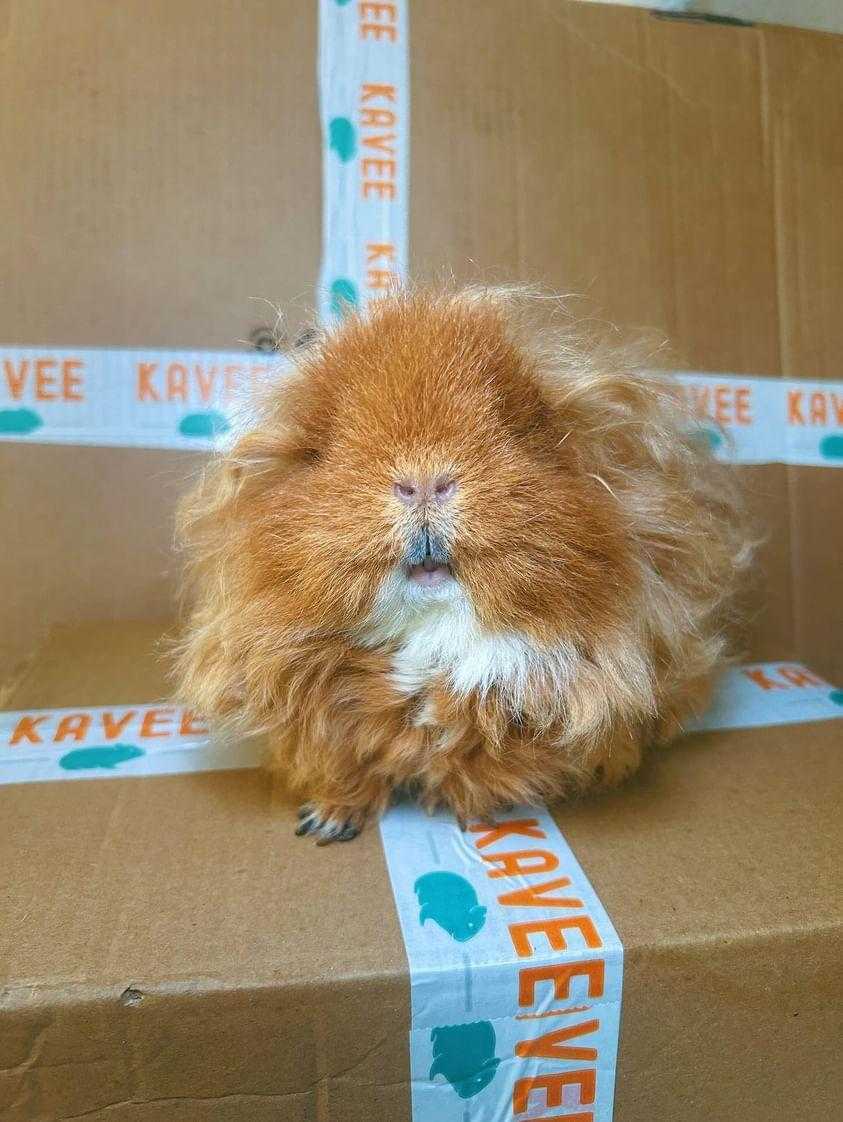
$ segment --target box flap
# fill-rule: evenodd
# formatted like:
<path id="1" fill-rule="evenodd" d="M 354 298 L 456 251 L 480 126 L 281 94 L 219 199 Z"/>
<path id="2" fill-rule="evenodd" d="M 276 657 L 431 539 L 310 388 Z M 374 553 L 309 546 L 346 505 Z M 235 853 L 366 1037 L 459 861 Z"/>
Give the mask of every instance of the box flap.
<path id="1" fill-rule="evenodd" d="M 406 960 L 378 832 L 372 828 L 353 844 L 322 849 L 293 836 L 295 809 L 260 771 L 0 786 L 2 897 L 7 901 L 0 922 L 5 1018 L 2 1092 L 9 1119 L 95 1113 L 110 1103 L 144 1103 L 154 1119 L 154 1103 L 195 1096 L 198 1119 L 208 1100 L 239 1099 L 246 1118 L 280 1104 L 324 1120 L 406 1118 L 408 988 Z M 835 1091 L 834 979 L 841 920 L 836 889 L 843 773 L 838 722 L 698 735 L 652 758 L 640 776 L 620 792 L 559 809 L 557 820 L 609 912 L 625 946 L 624 1005 L 616 1111 L 626 1121 L 675 1117 L 671 1104 L 686 1103 L 685 1120 L 724 1115 L 739 1096 L 744 1070 L 758 1073 L 760 1052 L 770 1047 L 764 1086 L 753 1086 L 745 1117 L 767 1122 L 785 1095 L 820 1113 Z M 13 706 L 85 704 L 153 700 L 164 692 L 152 627 L 116 627 L 57 635 L 12 700 Z M 654 1056 L 671 1053 L 671 1082 L 654 1075 Z M 76 1062 L 86 1078 L 61 1079 L 61 1067 Z M 723 1067 L 722 1057 L 747 1055 L 754 1060 Z M 136 1108 L 112 1107 L 118 1119 Z"/>

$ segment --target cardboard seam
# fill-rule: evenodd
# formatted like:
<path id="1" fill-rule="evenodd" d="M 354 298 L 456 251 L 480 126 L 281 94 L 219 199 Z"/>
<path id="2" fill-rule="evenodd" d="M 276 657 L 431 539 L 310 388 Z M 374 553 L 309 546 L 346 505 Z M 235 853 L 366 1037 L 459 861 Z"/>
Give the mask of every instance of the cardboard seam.
<path id="1" fill-rule="evenodd" d="M 778 123 L 772 109 L 772 88 L 767 30 L 759 27 L 757 35 L 761 77 L 762 129 L 765 151 L 769 156 L 772 208 L 772 240 L 776 285 L 776 319 L 780 377 L 793 377 L 790 342 L 792 335 L 786 276 L 788 254 L 784 231 L 782 153 L 782 143 Z M 803 649 L 802 634 L 801 580 L 802 562 L 800 545 L 798 505 L 796 491 L 796 465 L 785 465 L 785 484 L 788 512 L 788 544 L 790 604 L 790 639 L 795 658 L 806 659 L 809 653 Z"/>
<path id="2" fill-rule="evenodd" d="M 74 1122 L 79 1119 L 88 1118 L 122 1106 L 139 1107 L 154 1105 L 196 1103 L 248 1102 L 256 1100 L 263 1101 L 267 1099 L 283 1101 L 312 1094 L 314 1090 L 292 1092 L 238 1093 L 204 1096 L 189 1095 L 183 1096 L 170 1096 L 148 1099 L 122 1099 L 100 1105 L 82 1113 L 63 1116 L 65 1122 Z"/>
<path id="3" fill-rule="evenodd" d="M 12 697 L 28 678 L 39 658 L 52 636 L 49 627 L 36 633 L 29 651 L 13 662 L 8 672 L 0 682 L 0 711 L 6 709 Z"/>
<path id="4" fill-rule="evenodd" d="M 757 931 L 731 932 L 725 930 L 690 934 L 683 936 L 660 936 L 658 942 L 640 942 L 628 941 L 619 929 L 618 933 L 624 948 L 626 970 L 631 966 L 630 955 L 651 952 L 686 952 L 707 950 L 713 945 L 736 948 L 769 942 L 774 944 L 806 937 L 843 939 L 843 919 L 835 919 L 809 927 L 800 927 L 790 924 L 774 927 L 770 926 Z"/>
<path id="5" fill-rule="evenodd" d="M 359 986 L 361 981 L 368 985 L 381 983 L 387 986 L 405 978 L 405 974 L 381 972 L 333 973 L 323 981 L 304 980 L 276 981 L 271 979 L 239 978 L 233 981 L 224 981 L 212 975 L 200 975 L 198 981 L 191 982 L 188 974 L 149 986 L 136 976 L 127 981 L 115 981 L 106 986 L 59 977 L 35 980 L 24 979 L 11 984 L 0 984 L 0 1012 L 5 1016 L 20 1013 L 31 1013 L 33 1009 L 70 1008 L 82 1005 L 121 1005 L 120 998 L 128 988 L 139 991 L 143 999 L 130 1008 L 139 1008 L 147 1001 L 217 997 L 241 997 L 243 993 L 258 994 L 300 990 L 305 996 L 311 991 Z"/>

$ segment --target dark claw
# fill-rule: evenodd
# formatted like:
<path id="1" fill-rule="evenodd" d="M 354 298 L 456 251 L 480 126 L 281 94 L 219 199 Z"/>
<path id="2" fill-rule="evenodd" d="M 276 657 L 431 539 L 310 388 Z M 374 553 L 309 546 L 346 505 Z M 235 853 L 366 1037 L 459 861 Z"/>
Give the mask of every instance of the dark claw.
<path id="1" fill-rule="evenodd" d="M 317 835 L 316 844 L 321 847 L 328 845 L 335 841 L 350 841 L 360 834 L 360 828 L 347 821 L 328 830 L 325 823 L 310 804 L 306 804 L 298 810 L 299 825 L 295 830 L 295 836 Z"/>
<path id="2" fill-rule="evenodd" d="M 347 823 L 340 830 L 334 830 L 329 833 L 322 836 L 316 841 L 317 846 L 323 847 L 337 842 L 339 843 L 351 841 L 359 835 L 360 831 L 358 827 Z"/>
<path id="3" fill-rule="evenodd" d="M 327 831 L 324 825 L 321 825 L 322 834 L 316 842 L 317 846 L 323 847 L 341 839 L 345 827 L 335 827 Z"/>

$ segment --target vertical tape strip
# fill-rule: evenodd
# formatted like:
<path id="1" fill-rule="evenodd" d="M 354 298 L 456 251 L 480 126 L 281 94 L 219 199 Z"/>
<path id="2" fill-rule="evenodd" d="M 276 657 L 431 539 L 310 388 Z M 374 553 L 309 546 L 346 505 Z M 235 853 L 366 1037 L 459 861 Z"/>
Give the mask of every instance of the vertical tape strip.
<path id="1" fill-rule="evenodd" d="M 319 91 L 323 146 L 323 255 L 318 294 L 320 316 L 327 322 L 342 315 L 344 307 L 359 308 L 391 289 L 407 272 L 409 109 L 408 53 L 408 4 L 405 0 L 377 3 L 319 0 Z"/>
<path id="2" fill-rule="evenodd" d="M 611 1122 L 623 978 L 623 945 L 587 877 L 545 808 L 522 808 L 498 817 L 493 825 L 471 824 L 464 834 L 445 813 L 430 817 L 413 805 L 394 807 L 381 821 L 382 840 L 408 956 L 411 979 L 410 1054 L 413 1122 L 501 1122 L 505 1120 L 554 1117 Z"/>
<path id="3" fill-rule="evenodd" d="M 604 908 L 570 848 L 545 808 L 524 808 L 499 816 L 493 825 L 471 824 L 464 834 L 446 813 L 428 817 L 415 806 L 403 805 L 391 810 L 381 821 L 382 840 L 408 956 L 411 984 L 410 1054 L 413 1122 L 501 1122 L 505 1120 L 566 1118 L 584 1122 L 608 1122 L 612 1119 L 623 977 L 623 947 Z M 764 663 L 733 669 L 725 674 L 710 712 L 691 727 L 697 730 L 755 727 L 843 717 L 843 693 L 798 663 Z"/>

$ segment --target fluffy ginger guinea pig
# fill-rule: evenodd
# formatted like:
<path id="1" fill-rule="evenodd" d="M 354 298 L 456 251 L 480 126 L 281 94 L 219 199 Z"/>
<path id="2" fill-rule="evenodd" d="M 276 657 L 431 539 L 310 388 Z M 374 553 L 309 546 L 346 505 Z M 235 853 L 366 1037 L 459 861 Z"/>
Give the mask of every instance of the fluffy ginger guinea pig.
<path id="1" fill-rule="evenodd" d="M 181 511 L 180 530 L 187 553 L 187 622 L 176 660 L 180 695 L 223 728 L 269 734 L 273 763 L 303 800 L 299 830 L 322 842 L 350 839 L 403 788 L 427 806 L 449 806 L 460 819 L 486 817 L 502 805 L 552 799 L 592 786 L 613 785 L 638 768 L 644 746 L 669 740 L 706 701 L 713 675 L 726 657 L 734 589 L 751 552 L 728 476 L 693 436 L 675 384 L 635 369 L 625 351 L 542 321 L 554 302 L 516 290 L 471 289 L 396 294 L 325 332 L 272 388 L 255 425 L 212 465 Z"/>

